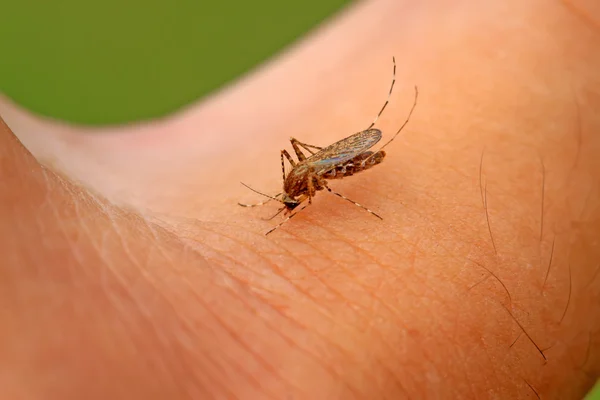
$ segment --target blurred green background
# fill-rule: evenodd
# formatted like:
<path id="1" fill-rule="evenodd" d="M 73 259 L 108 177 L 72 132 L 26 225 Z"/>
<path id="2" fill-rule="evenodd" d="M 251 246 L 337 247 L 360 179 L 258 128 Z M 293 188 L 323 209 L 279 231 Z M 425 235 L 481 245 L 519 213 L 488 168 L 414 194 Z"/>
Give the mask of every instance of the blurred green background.
<path id="1" fill-rule="evenodd" d="M 194 101 L 248 71 L 304 34 L 350 2 L 346 0 L 307 0 L 292 2 L 272 0 L 219 2 L 215 1 L 185 0 L 170 2 L 155 0 L 105 0 L 98 2 L 70 0 L 46 1 L 19 0 L 3 2 L 0 13 L 0 90 L 22 105 L 41 114 L 84 124 L 111 124 L 162 116 Z"/>
<path id="2" fill-rule="evenodd" d="M 272 0 L 224 2 L 192 0 L 182 0 L 172 3 L 156 0 L 144 0 L 88 2 L 65 0 L 48 2 L 21 0 L 2 3 L 2 18 L 0 24 L 0 91 L 28 109 L 43 115 L 83 124 L 115 124 L 163 116 L 193 102 L 251 69 L 297 39 L 350 2 L 346 0 L 305 0 L 301 2 L 289 2 Z M 587 399 L 600 400 L 600 386 Z"/>

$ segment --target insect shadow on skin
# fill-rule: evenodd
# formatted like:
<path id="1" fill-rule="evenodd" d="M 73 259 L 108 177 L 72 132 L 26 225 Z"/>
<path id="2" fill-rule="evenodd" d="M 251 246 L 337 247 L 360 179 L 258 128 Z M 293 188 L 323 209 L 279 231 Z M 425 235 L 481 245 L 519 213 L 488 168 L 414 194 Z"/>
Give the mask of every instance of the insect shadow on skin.
<path id="1" fill-rule="evenodd" d="M 273 196 L 258 191 L 241 182 L 244 186 L 256 193 L 268 198 L 262 202 L 254 204 L 237 203 L 244 207 L 253 207 L 265 204 L 272 200 L 284 204 L 269 220 L 283 212 L 290 215 L 277 225 L 268 231 L 265 236 L 274 231 L 312 203 L 312 199 L 318 191 L 325 190 L 365 210 L 381 220 L 382 217 L 360 204 L 330 189 L 327 180 L 332 179 L 341 179 L 369 169 L 383 161 L 387 153 L 383 149 L 394 140 L 407 124 L 417 104 L 418 90 L 415 85 L 415 95 L 412 107 L 405 121 L 391 139 L 387 142 L 376 152 L 368 150 L 382 138 L 382 131 L 372 128 L 387 106 L 394 87 L 396 67 L 395 58 L 393 58 L 393 77 L 386 101 L 373 121 L 368 128 L 345 138 L 326 147 L 320 147 L 300 142 L 294 138 L 289 138 L 298 159 L 296 162 L 285 149 L 281 151 L 281 161 L 283 181 L 283 191 Z M 287 159 L 292 168 L 286 176 L 285 159 Z M 294 213 L 291 212 L 308 199 L 308 203 Z M 308 157 L 302 150 L 310 153 Z"/>

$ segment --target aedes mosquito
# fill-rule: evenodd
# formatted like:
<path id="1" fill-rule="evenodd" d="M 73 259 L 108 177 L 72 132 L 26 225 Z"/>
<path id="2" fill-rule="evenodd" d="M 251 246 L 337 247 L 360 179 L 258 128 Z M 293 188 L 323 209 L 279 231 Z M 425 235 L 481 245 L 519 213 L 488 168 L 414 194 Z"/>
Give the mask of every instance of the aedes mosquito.
<path id="1" fill-rule="evenodd" d="M 415 95 L 412 107 L 405 121 L 391 139 L 375 152 L 368 150 L 382 138 L 382 131 L 372 128 L 388 104 L 395 82 L 396 65 L 394 56 L 393 61 L 393 77 L 391 85 L 386 101 L 373 121 L 367 129 L 347 137 L 324 148 L 300 142 L 294 138 L 289 138 L 298 159 L 297 163 L 284 148 L 281 152 L 281 160 L 283 180 L 283 191 L 273 196 L 262 193 L 242 183 L 245 187 L 269 199 L 257 204 L 238 204 L 244 207 L 253 207 L 265 204 L 271 200 L 279 201 L 283 206 L 271 219 L 283 211 L 289 213 L 308 199 L 308 203 L 267 232 L 266 235 L 274 231 L 312 203 L 312 199 L 318 191 L 325 189 L 331 193 L 362 208 L 378 218 L 382 219 L 378 214 L 358 203 L 330 189 L 327 183 L 327 179 L 341 179 L 369 169 L 383 161 L 386 155 L 383 149 L 394 140 L 408 122 L 417 104 L 418 90 L 415 85 Z M 292 165 L 291 171 L 286 175 L 284 158 Z M 307 157 L 303 152 L 301 148 L 311 154 Z"/>

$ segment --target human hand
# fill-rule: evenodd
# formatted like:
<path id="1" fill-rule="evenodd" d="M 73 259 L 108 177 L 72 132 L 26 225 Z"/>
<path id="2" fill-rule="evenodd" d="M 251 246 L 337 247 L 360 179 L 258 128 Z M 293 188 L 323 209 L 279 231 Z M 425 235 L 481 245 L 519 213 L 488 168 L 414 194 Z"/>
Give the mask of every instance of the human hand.
<path id="1" fill-rule="evenodd" d="M 393 1 L 364 2 L 298 48 L 232 88 L 172 118 L 137 127 L 90 129 L 68 127 L 28 115 L 2 100 L 0 113 L 16 135 L 47 169 L 27 153 L 4 126 L 0 134 L 0 210 L 3 262 L 1 284 L 3 385 L 10 398 L 420 398 L 536 398 L 580 398 L 598 378 L 598 369 L 599 221 L 598 117 L 598 40 L 597 29 L 561 3 L 545 4 L 543 16 L 536 5 L 515 2 L 478 5 L 434 2 L 407 5 Z M 277 207 L 243 209 L 235 204 L 262 200 L 237 183 L 241 180 L 273 195 L 280 187 L 279 151 L 291 135 L 321 147 L 366 127 L 382 103 L 389 85 L 392 54 L 399 62 L 393 98 L 378 124 L 386 140 L 406 117 L 416 83 L 421 93 L 414 116 L 381 165 L 330 186 L 382 215 L 382 221 L 328 193 L 319 193 L 312 206 L 266 238 L 263 234 L 278 221 L 264 221 Z"/>

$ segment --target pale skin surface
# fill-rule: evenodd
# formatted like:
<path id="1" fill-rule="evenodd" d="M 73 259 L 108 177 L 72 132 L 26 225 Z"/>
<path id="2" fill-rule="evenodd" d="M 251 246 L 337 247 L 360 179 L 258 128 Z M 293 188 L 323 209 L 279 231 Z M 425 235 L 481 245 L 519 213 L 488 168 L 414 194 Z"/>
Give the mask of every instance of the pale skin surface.
<path id="1" fill-rule="evenodd" d="M 0 295 L 0 387 L 7 399 L 77 399 L 252 398 L 285 399 L 471 398 L 580 399 L 594 383 L 600 370 L 600 245 L 600 135 L 600 79 L 600 12 L 594 2 L 446 2 L 433 0 L 418 4 L 382 0 L 360 4 L 254 75 L 170 119 L 138 127 L 104 129 L 93 134 L 33 116 L 1 99 L 0 114 L 14 133 L 37 158 L 33 158 L 5 125 L 0 126 Z M 263 200 L 240 185 L 240 180 L 273 195 L 280 190 L 279 149 L 289 148 L 289 136 L 321 147 L 367 127 L 384 100 L 390 82 L 392 54 L 398 61 L 397 85 L 388 109 L 378 124 L 386 141 L 403 121 L 412 102 L 413 84 L 420 87 L 419 105 L 405 131 L 387 149 L 387 160 L 372 169 L 330 186 L 383 216 L 383 221 L 328 193 L 320 192 L 310 207 L 265 239 L 263 234 L 281 219 L 262 221 L 278 210 L 274 204 L 252 209 L 237 207 L 236 201 L 257 202 Z"/>

